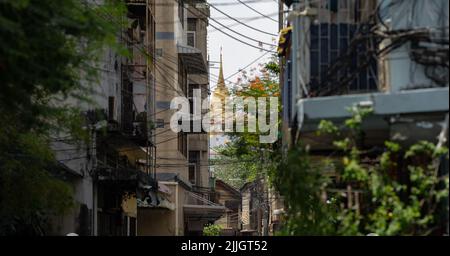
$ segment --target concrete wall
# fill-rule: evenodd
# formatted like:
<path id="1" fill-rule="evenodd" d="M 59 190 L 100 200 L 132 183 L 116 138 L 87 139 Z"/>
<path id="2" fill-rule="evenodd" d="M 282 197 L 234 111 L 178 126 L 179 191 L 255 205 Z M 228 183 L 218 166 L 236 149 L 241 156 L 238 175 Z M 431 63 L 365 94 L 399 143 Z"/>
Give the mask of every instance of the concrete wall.
<path id="1" fill-rule="evenodd" d="M 178 57 L 177 44 L 182 45 L 186 45 L 186 37 L 187 21 L 188 17 L 193 18 L 192 14 L 183 7 L 184 17 L 183 21 L 180 20 L 178 15 L 179 7 L 175 1 L 168 1 L 158 0 L 156 3 L 156 29 L 157 33 L 156 40 L 156 48 L 161 54 L 156 61 L 156 113 L 157 111 L 156 119 L 164 123 L 164 127 L 156 129 L 157 159 L 157 172 L 167 172 L 179 174 L 184 180 L 188 180 L 188 155 L 183 155 L 178 149 L 178 143 L 177 134 L 170 130 L 170 119 L 176 111 L 168 110 L 171 100 L 178 96 L 186 96 L 179 85 L 178 76 L 182 69 L 178 64 Z M 187 135 L 187 143 L 188 153 L 190 150 L 201 151 L 202 164 L 208 162 L 208 155 L 209 145 L 208 136 L 206 135 Z M 197 26 L 197 43 L 198 47 L 202 52 L 206 62 L 207 50 L 207 33 L 206 24 L 198 19 Z M 208 86 L 208 75 L 188 75 L 187 79 L 189 84 L 198 84 Z M 200 172 L 202 177 L 201 182 L 202 185 L 207 185 L 209 181 L 209 168 L 203 165 Z M 191 142 L 196 143 L 192 149 L 190 145 Z M 158 5 L 158 3 L 164 3 L 164 5 Z M 208 96 L 205 92 L 204 97 Z"/>
<path id="2" fill-rule="evenodd" d="M 209 134 L 194 134 L 188 135 L 189 143 L 189 151 L 200 151 L 200 177 L 198 186 L 209 187 L 210 170 L 208 166 L 209 162 Z M 209 14 L 208 8 L 200 8 L 200 6 L 188 6 L 187 14 L 187 18 L 196 19 L 196 46 L 202 53 L 205 63 L 208 63 L 207 30 L 208 23 L 202 20 L 201 18 L 207 18 Z M 200 85 L 202 89 L 202 100 L 206 99 L 208 98 L 209 78 L 207 74 L 200 75 L 188 75 L 189 84 L 193 84 Z"/>
<path id="3" fill-rule="evenodd" d="M 64 235 L 68 233 L 77 232 L 80 222 L 79 218 L 80 205 L 86 205 L 88 209 L 92 214 L 90 221 L 91 234 L 95 234 L 95 208 L 94 204 L 95 198 L 93 181 L 90 173 L 94 166 L 95 162 L 94 151 L 94 143 L 87 145 L 81 142 L 81 146 L 67 142 L 70 138 L 66 133 L 54 134 L 55 139 L 51 146 L 55 153 L 56 160 L 63 164 L 77 175 L 77 176 L 69 181 L 74 191 L 74 199 L 75 207 L 66 214 L 55 218 L 54 227 L 54 231 L 56 235 Z M 73 98 L 69 98 L 65 100 L 65 104 L 76 106 L 83 112 L 99 109 L 108 110 L 108 97 L 115 97 L 116 101 L 114 111 L 118 121 L 120 121 L 121 109 L 121 96 L 120 65 L 121 57 L 114 53 L 112 49 L 105 49 L 104 53 L 98 65 L 99 77 L 97 81 L 84 81 L 85 86 L 93 89 L 94 93 L 88 95 L 92 102 L 88 102 Z M 91 132 L 90 137 L 91 141 L 95 141 L 95 133 Z M 92 156 L 90 159 L 86 158 L 89 152 Z M 119 66 L 114 64 L 119 62 Z M 88 152 L 85 148 L 90 148 Z"/>
<path id="4" fill-rule="evenodd" d="M 175 236 L 175 222 L 174 220 L 175 216 L 175 212 L 165 209 L 146 209 L 144 210 L 139 210 L 138 213 L 139 224 L 138 225 L 138 236 Z"/>
<path id="5" fill-rule="evenodd" d="M 185 196 L 186 190 L 176 182 L 159 182 L 170 188 L 172 194 L 167 198 L 176 205 L 176 209 L 172 211 L 167 209 L 138 209 L 138 236 L 171 236 L 184 235 L 184 220 L 183 207 L 185 200 Z"/>
<path id="6" fill-rule="evenodd" d="M 74 191 L 74 206 L 63 215 L 52 218 L 52 228 L 51 235 L 60 235 L 64 236 L 70 233 L 75 233 L 86 232 L 88 231 L 93 232 L 94 229 L 93 224 L 93 218 L 89 219 L 80 220 L 80 213 L 82 205 L 86 205 L 92 217 L 93 211 L 93 190 L 92 179 L 88 178 L 77 178 L 79 177 L 70 179 L 69 183 Z M 88 225 L 82 228 L 81 225 L 84 222 L 91 225 Z"/>
<path id="7" fill-rule="evenodd" d="M 163 127 L 155 130 L 156 135 L 157 153 L 157 166 L 156 171 L 162 173 L 176 173 L 186 180 L 188 179 L 187 158 L 178 149 L 178 134 L 170 130 L 170 119 L 175 112 L 174 110 L 169 110 L 172 99 L 178 96 L 185 96 L 181 88 L 178 83 L 178 75 L 179 69 L 178 60 L 177 43 L 184 42 L 185 33 L 182 29 L 181 23 L 178 16 L 178 6 L 175 1 L 156 0 L 156 51 L 162 53 L 157 57 L 156 64 L 156 114 L 156 119 L 164 123 Z"/>

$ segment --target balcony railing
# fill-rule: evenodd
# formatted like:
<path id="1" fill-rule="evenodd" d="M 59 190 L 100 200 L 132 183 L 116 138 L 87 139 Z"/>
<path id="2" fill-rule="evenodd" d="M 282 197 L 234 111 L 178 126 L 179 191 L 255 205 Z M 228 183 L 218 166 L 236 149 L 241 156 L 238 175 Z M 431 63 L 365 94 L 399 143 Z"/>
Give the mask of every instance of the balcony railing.
<path id="1" fill-rule="evenodd" d="M 212 189 L 207 187 L 195 186 L 195 184 L 192 188 L 192 192 L 201 197 L 212 202 L 217 203 L 216 198 L 216 192 Z"/>
<path id="2" fill-rule="evenodd" d="M 145 5 L 147 4 L 147 0 L 125 0 L 126 4 L 135 5 Z"/>

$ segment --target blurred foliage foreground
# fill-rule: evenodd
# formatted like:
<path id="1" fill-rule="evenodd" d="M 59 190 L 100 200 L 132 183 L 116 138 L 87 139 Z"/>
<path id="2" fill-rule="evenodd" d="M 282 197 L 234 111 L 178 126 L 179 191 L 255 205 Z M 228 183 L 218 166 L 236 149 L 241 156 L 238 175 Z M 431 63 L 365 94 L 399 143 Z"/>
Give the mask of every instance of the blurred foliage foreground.
<path id="1" fill-rule="evenodd" d="M 285 198 L 286 212 L 284 228 L 280 235 L 365 235 L 374 234 L 382 236 L 403 235 L 424 235 L 443 234 L 447 215 L 448 219 L 448 188 L 449 184 L 448 171 L 444 174 L 439 168 L 441 160 L 449 157 L 446 147 L 438 147 L 429 142 L 423 141 L 405 149 L 395 142 L 386 141 L 383 150 L 361 150 L 362 124 L 365 118 L 371 114 L 371 109 L 352 109 L 353 117 L 347 120 L 342 130 L 330 121 L 322 121 L 316 136 L 332 136 L 336 150 L 331 157 L 312 158 L 307 147 L 298 146 L 292 150 L 273 175 L 275 185 Z"/>
<path id="2" fill-rule="evenodd" d="M 89 97 L 96 86 L 97 70 L 95 66 L 106 46 L 120 48 L 115 44 L 117 32 L 120 26 L 105 19 L 106 14 L 113 18 L 123 13 L 124 7 L 111 1 L 99 6 L 86 4 L 86 1 L 74 0 L 57 1 L 51 0 L 1 0 L 0 5 L 0 196 L 0 235 L 40 235 L 47 234 L 49 229 L 49 218 L 56 215 L 61 215 L 74 205 L 72 188 L 54 172 L 59 169 L 61 164 L 56 162 L 50 145 L 60 133 L 67 138 L 82 142 L 87 140 L 84 118 L 77 104 L 67 104 L 69 97 L 74 102 L 89 102 Z"/>

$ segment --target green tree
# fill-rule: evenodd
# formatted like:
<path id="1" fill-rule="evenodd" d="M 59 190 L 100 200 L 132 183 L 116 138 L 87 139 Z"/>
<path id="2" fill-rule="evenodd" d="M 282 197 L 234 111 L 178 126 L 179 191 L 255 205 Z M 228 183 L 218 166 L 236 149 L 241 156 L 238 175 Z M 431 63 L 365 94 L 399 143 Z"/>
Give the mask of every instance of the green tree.
<path id="1" fill-rule="evenodd" d="M 226 134 L 231 141 L 214 149 L 219 153 L 219 158 L 212 160 L 215 176 L 238 188 L 248 182 L 254 181 L 258 178 L 267 177 L 269 172 L 274 169 L 274 161 L 278 153 L 277 147 L 279 143 L 271 144 L 263 144 L 259 142 L 261 133 L 257 125 L 257 132 L 248 132 L 247 128 L 244 133 L 236 133 L 234 132 Z M 252 69 L 249 75 L 244 70 L 237 87 L 232 91 L 232 96 L 247 97 L 252 97 L 256 99 L 260 97 L 280 97 L 280 89 L 278 79 L 279 70 L 277 62 L 274 60 L 264 64 L 260 64 L 260 69 Z"/>
<path id="2" fill-rule="evenodd" d="M 53 135 L 60 133 L 70 134 L 75 140 L 88 138 L 82 128 L 83 119 L 79 110 L 66 103 L 68 98 L 86 101 L 94 89 L 98 70 L 94 67 L 106 46 L 120 48 L 116 43 L 116 37 L 121 25 L 110 21 L 104 17 L 113 19 L 123 14 L 124 6 L 115 1 L 108 1 L 101 6 L 87 4 L 87 1 L 71 0 L 64 1 L 42 0 L 1 0 L 0 6 L 0 119 L 2 124 L 0 128 L 0 234 L 44 234 L 48 227 L 47 217 L 64 213 L 71 205 L 73 201 L 70 187 L 60 179 L 56 178 L 55 171 L 58 165 L 49 146 Z"/>
<path id="3" fill-rule="evenodd" d="M 220 236 L 222 229 L 219 225 L 209 224 L 210 225 L 206 225 L 203 230 L 203 235 L 206 236 Z"/>
<path id="4" fill-rule="evenodd" d="M 245 183 L 256 180 L 260 166 L 256 165 L 255 162 L 254 157 L 250 155 L 241 155 L 238 160 L 237 157 L 231 156 L 219 155 L 219 156 L 211 160 L 211 162 L 213 169 L 214 175 L 218 178 L 237 189 L 240 189 Z"/>
<path id="5" fill-rule="evenodd" d="M 281 160 L 276 172 L 271 173 L 273 183 L 275 187 L 284 198 L 286 215 L 286 219 L 281 232 L 277 235 L 335 235 L 335 231 L 333 227 L 333 222 L 336 217 L 331 204 L 324 203 L 321 196 L 322 192 L 330 181 L 321 171 L 323 166 L 315 164 L 305 147 L 298 146 L 291 150 L 286 158 Z"/>

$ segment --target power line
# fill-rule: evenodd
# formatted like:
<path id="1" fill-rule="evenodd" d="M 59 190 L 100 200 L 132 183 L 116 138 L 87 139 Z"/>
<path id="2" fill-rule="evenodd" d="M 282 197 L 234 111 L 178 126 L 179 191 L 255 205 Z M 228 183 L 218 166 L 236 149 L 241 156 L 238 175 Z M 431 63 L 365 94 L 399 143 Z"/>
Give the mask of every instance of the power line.
<path id="1" fill-rule="evenodd" d="M 241 22 L 258 20 L 263 19 L 265 19 L 265 17 L 259 16 L 247 16 L 249 17 L 243 16 L 245 17 L 234 17 L 237 19 L 241 21 Z M 161 22 L 156 21 L 157 24 L 174 24 L 178 22 L 176 21 L 167 21 Z M 233 20 L 233 19 L 226 17 L 222 16 L 220 17 L 216 17 L 213 19 L 218 20 L 224 20 L 228 21 L 229 20 Z M 272 17 L 276 16 L 280 13 L 278 12 L 272 12 L 274 13 L 267 14 L 267 16 Z M 237 24 L 239 24 L 238 22 Z"/>
<path id="2" fill-rule="evenodd" d="M 278 21 L 260 12 L 249 5 L 243 1 L 239 0 L 237 0 L 238 2 L 255 12 L 259 14 L 263 17 L 273 21 L 277 23 L 278 23 Z"/>
<path id="3" fill-rule="evenodd" d="M 257 40 L 248 36 L 245 35 L 241 33 L 236 31 L 225 25 L 224 25 L 221 23 L 212 18 L 209 19 L 217 23 L 226 29 L 239 35 L 250 40 L 257 42 L 261 44 L 272 46 L 276 46 L 275 45 L 263 42 L 259 40 Z"/>
<path id="4" fill-rule="evenodd" d="M 156 68 L 158 67 L 158 63 L 156 62 L 156 58 L 144 50 L 142 49 L 138 49 L 136 45 L 131 43 L 130 42 L 126 40 L 121 36 L 122 40 L 126 41 L 127 42 L 137 49 L 143 52 L 146 56 L 150 56 L 155 62 L 154 63 Z M 252 63 L 246 66 L 244 69 L 251 65 L 255 62 L 260 59 L 268 53 L 271 52 L 271 53 L 275 53 L 275 52 L 262 48 L 257 47 L 249 44 L 238 39 L 233 37 L 236 40 L 255 48 L 266 51 L 266 54 L 256 60 Z M 181 96 L 183 93 L 182 93 L 172 86 L 171 86 L 169 81 L 167 81 L 167 78 L 163 76 L 163 77 L 171 88 L 178 92 L 179 92 Z M 167 59 L 170 62 L 176 65 L 178 65 L 178 63 L 176 63 Z M 185 9 L 192 13 L 193 12 L 184 6 Z M 173 70 L 173 69 L 164 63 L 163 63 L 165 66 Z M 232 75 L 231 77 L 240 72 L 239 70 L 238 72 Z M 219 29 L 217 30 L 219 30 L 223 33 L 229 35 Z M 224 25 L 216 21 L 214 21 L 220 24 L 225 27 Z M 205 22 L 204 19 L 199 19 L 204 22 Z M 228 76 L 228 78 L 224 79 L 226 80 L 230 79 L 229 78 Z M 212 25 L 210 25 L 216 28 L 216 29 L 218 28 Z M 213 74 L 209 74 L 213 76 L 215 75 Z M 162 69 L 160 65 L 159 67 L 161 69 Z M 170 56 L 174 58 L 176 57 Z M 206 15 L 205 13 L 202 14 Z M 161 70 L 160 73 L 162 73 Z M 177 1 L 179 0 L 174 0 Z M 227 81 L 230 82 L 232 81 Z M 162 82 L 157 82 L 160 83 Z"/>
<path id="5" fill-rule="evenodd" d="M 225 32 L 219 28 L 211 24 L 209 24 L 211 26 L 222 33 L 235 40 L 241 43 L 251 47 L 257 49 L 264 51 L 268 51 L 274 53 L 276 53 L 267 49 L 255 46 L 249 43 L 237 38 L 236 37 Z M 183 8 L 190 12 L 191 14 L 195 16 L 206 24 L 208 25 L 208 23 L 205 19 L 200 17 L 195 13 L 185 6 L 183 4 Z M 198 9 L 196 10 L 198 11 L 207 17 L 208 15 Z M 179 2 L 181 0 L 175 0 L 175 1 Z M 253 28 L 243 23 L 242 23 L 251 28 Z M 263 32 L 266 33 L 268 32 Z M 253 29 L 255 29 L 254 27 Z M 274 36 L 276 36 L 275 34 Z"/>
<path id="6" fill-rule="evenodd" d="M 217 6 L 228 6 L 239 5 L 238 3 L 228 2 L 229 3 L 219 2 L 217 3 L 210 3 L 208 4 L 213 4 Z M 272 0 L 247 0 L 242 2 L 249 3 L 263 3 L 272 2 Z"/>
<path id="7" fill-rule="evenodd" d="M 123 40 L 129 43 L 133 47 L 137 49 L 142 52 L 145 56 L 149 57 L 153 60 L 156 60 L 157 59 L 153 55 L 149 53 L 144 49 L 140 48 L 135 44 L 131 43 L 121 36 L 122 40 Z M 160 64 L 156 62 L 158 61 L 155 61 L 154 64 L 156 69 L 160 71 L 162 73 L 161 69 L 165 69 L 164 68 L 158 65 Z M 178 138 L 179 136 L 177 135 L 176 137 L 163 141 L 156 143 L 156 145 L 170 141 Z M 167 79 L 167 77 L 163 76 L 162 76 L 167 82 L 167 83 L 170 87 L 176 91 L 178 90 L 169 84 L 171 84 Z M 164 63 L 161 63 L 164 65 L 171 69 L 173 69 L 171 67 Z M 186 9 L 191 12 L 193 12 L 192 11 L 183 6 Z M 261 58 L 266 55 L 269 51 L 265 50 L 268 52 L 266 54 L 261 57 Z M 166 59 L 170 62 L 171 62 L 170 59 Z M 172 63 L 177 64 L 179 63 L 172 62 Z M 253 63 L 257 61 L 256 59 Z M 202 21 L 204 21 L 203 18 Z M 250 66 L 252 64 L 251 62 Z"/>
<path id="8" fill-rule="evenodd" d="M 278 36 L 278 35 L 267 32 L 253 27 L 246 24 L 231 16 L 217 8 L 214 5 L 210 4 L 208 5 L 211 7 L 222 14 L 235 21 L 244 26 L 261 33 L 269 35 L 276 37 Z M 180 0 L 175 0 L 178 1 Z"/>
<path id="9" fill-rule="evenodd" d="M 229 79 L 234 76 L 246 69 L 261 59 L 266 56 L 269 52 L 265 52 L 265 53 L 254 60 L 247 65 L 243 68 L 242 68 L 238 71 L 231 75 L 226 78 L 227 79 Z M 273 47 L 272 49 L 274 49 Z"/>

